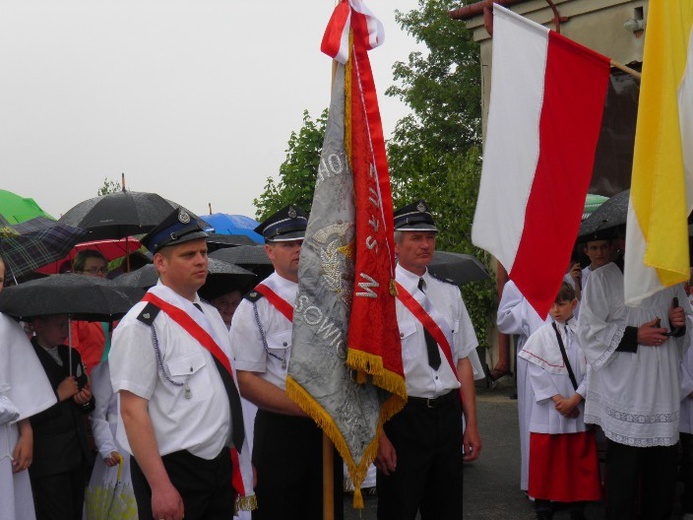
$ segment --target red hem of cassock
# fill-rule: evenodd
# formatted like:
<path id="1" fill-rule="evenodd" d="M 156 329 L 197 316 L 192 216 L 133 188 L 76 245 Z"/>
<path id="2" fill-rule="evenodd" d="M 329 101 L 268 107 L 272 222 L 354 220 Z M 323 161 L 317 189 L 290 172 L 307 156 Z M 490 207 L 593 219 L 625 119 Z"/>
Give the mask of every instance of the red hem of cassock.
<path id="1" fill-rule="evenodd" d="M 602 494 L 599 471 L 596 442 L 594 431 L 566 434 L 554 434 L 530 433 L 529 484 L 528 494 L 534 498 L 562 502 L 596 501 L 600 499 Z"/>

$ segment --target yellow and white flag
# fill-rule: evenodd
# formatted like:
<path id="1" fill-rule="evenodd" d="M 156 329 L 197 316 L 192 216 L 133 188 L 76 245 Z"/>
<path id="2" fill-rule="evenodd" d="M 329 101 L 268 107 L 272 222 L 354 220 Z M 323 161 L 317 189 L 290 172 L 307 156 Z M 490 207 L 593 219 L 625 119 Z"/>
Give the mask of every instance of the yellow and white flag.
<path id="1" fill-rule="evenodd" d="M 645 298 L 666 287 L 689 279 L 689 261 L 687 217 L 693 208 L 693 42 L 691 32 L 693 21 L 693 3 L 689 0 L 651 0 L 648 9 L 642 80 L 638 113 L 631 189 L 627 225 L 625 265 L 625 297 L 627 305 L 636 306 Z"/>

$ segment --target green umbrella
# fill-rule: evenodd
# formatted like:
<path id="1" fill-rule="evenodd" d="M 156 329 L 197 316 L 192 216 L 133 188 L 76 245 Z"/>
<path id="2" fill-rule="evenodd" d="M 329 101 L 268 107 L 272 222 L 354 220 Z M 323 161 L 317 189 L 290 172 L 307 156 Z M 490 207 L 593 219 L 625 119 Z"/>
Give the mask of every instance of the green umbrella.
<path id="1" fill-rule="evenodd" d="M 41 209 L 39 205 L 31 198 L 25 198 L 11 192 L 0 189 L 0 217 L 10 224 L 17 224 L 39 216 L 48 218 L 56 220 Z"/>
<path id="2" fill-rule="evenodd" d="M 583 221 L 590 216 L 592 212 L 601 206 L 609 197 L 604 196 L 595 194 L 587 194 L 582 218 Z"/>

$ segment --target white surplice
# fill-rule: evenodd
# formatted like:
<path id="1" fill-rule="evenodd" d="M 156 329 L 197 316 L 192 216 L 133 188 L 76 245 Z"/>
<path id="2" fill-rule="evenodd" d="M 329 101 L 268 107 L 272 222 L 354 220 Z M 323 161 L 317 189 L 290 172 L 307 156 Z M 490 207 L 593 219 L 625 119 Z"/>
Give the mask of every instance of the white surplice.
<path id="1" fill-rule="evenodd" d="M 2 395 L 9 399 L 19 411 L 18 417 L 13 421 L 0 424 L 0 495 L 1 499 L 0 520 L 34 520 L 35 513 L 28 470 L 13 474 L 11 457 L 19 437 L 17 422 L 53 406 L 57 400 L 43 368 L 22 327 L 10 317 L 0 314 L 0 385 Z"/>
<path id="2" fill-rule="evenodd" d="M 584 354 L 578 347 L 575 334 L 576 324 L 572 318 L 567 324 L 556 323 L 557 327 L 578 386 L 577 391 L 573 386 L 561 354 L 553 323 L 547 323 L 530 336 L 523 349 L 518 355 L 529 362 L 529 379 L 534 393 L 535 399 L 531 405 L 531 417 L 529 425 L 529 432 L 552 434 L 574 433 L 586 431 L 584 420 L 584 402 L 577 405 L 580 412 L 577 418 L 567 418 L 555 409 L 555 405 L 551 398 L 558 394 L 568 398 L 577 393 L 584 397 L 586 393 L 586 362 Z"/>
<path id="3" fill-rule="evenodd" d="M 634 447 L 670 446 L 678 443 L 680 401 L 679 368 L 683 350 L 688 341 L 688 330 L 684 337 L 669 339 L 657 347 L 638 345 L 635 352 L 616 352 L 627 326 L 638 327 L 659 317 L 662 327 L 670 328 L 668 316 L 673 297 L 677 297 L 688 315 L 692 312 L 682 285 L 665 289 L 646 299 L 640 308 L 627 307 L 624 303 L 623 274 L 615 264 L 611 263 L 592 272 L 584 291 L 577 331 L 579 343 L 587 358 L 589 375 L 585 413 L 586 422 L 600 425 L 609 440 Z"/>

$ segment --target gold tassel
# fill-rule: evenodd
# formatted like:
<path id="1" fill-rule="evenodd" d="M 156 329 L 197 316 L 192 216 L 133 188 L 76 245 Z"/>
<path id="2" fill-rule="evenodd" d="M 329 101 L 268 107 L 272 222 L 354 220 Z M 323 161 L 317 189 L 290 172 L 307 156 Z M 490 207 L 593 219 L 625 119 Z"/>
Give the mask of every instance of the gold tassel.
<path id="1" fill-rule="evenodd" d="M 250 495 L 248 496 L 237 496 L 235 503 L 235 512 L 237 517 L 240 510 L 247 511 L 251 511 L 257 509 L 257 499 L 256 495 Z"/>
<path id="2" fill-rule="evenodd" d="M 395 279 L 391 279 L 389 285 L 390 294 L 394 297 L 398 296 L 398 292 Z"/>
<path id="3" fill-rule="evenodd" d="M 361 490 L 359 485 L 359 487 L 355 487 L 352 504 L 354 509 L 363 509 L 364 507 L 364 502 Z"/>

